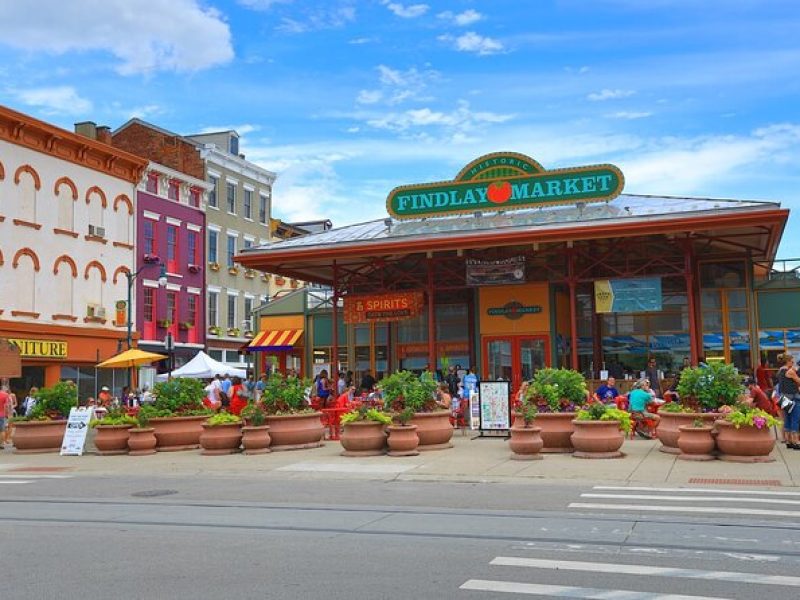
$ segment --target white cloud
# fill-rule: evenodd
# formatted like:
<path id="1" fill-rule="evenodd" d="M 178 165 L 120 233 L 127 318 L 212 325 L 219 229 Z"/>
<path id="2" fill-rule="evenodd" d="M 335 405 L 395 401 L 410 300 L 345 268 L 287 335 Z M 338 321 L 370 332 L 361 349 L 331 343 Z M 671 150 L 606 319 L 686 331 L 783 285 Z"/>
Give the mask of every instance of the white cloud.
<path id="1" fill-rule="evenodd" d="M 360 104 L 374 104 L 380 101 L 383 97 L 383 93 L 379 90 L 361 90 L 358 95 L 356 102 Z"/>
<path id="2" fill-rule="evenodd" d="M 349 44 L 356 45 L 361 45 L 378 41 L 374 38 L 366 37 L 358 37 L 360 38 L 355 38 L 348 41 Z"/>
<path id="3" fill-rule="evenodd" d="M 415 129 L 419 129 L 434 126 L 445 128 L 449 134 L 463 136 L 469 134 L 483 125 L 502 123 L 512 119 L 513 115 L 502 114 L 483 111 L 471 111 L 468 102 L 461 100 L 455 110 L 448 112 L 436 111 L 429 108 L 412 109 L 401 112 L 390 113 L 377 118 L 371 118 L 367 120 L 367 124 L 376 129 L 384 129 L 400 133 Z"/>
<path id="4" fill-rule="evenodd" d="M 441 19 L 446 20 L 458 26 L 467 26 L 484 19 L 484 15 L 472 9 L 468 9 L 460 13 L 454 13 L 451 11 L 445 11 L 436 15 Z"/>
<path id="5" fill-rule="evenodd" d="M 383 4 L 395 15 L 402 18 L 416 18 L 426 14 L 430 7 L 426 4 L 418 4 L 406 5 L 396 2 L 392 2 L 388 0 L 384 0 Z"/>
<path id="6" fill-rule="evenodd" d="M 90 100 L 80 97 L 76 90 L 71 86 L 56 86 L 21 90 L 11 90 L 11 93 L 28 106 L 39 108 L 44 114 L 53 115 L 59 114 L 70 115 L 81 115 L 90 113 L 94 107 Z"/>
<path id="7" fill-rule="evenodd" d="M 439 36 L 439 40 L 452 45 L 457 51 L 475 53 L 479 55 L 489 55 L 498 53 L 503 51 L 504 47 L 502 43 L 492 38 L 483 36 L 471 31 L 456 37 L 448 34 Z"/>
<path id="8" fill-rule="evenodd" d="M 121 61 L 116 70 L 125 75 L 158 71 L 195 71 L 226 63 L 234 57 L 229 26 L 216 9 L 203 7 L 194 0 L 77 0 L 29 0 L 25 2 L 0 2 L 0 20 L 3 24 L 2 44 L 29 51 L 62 54 L 70 52 L 102 51 L 111 53 Z"/>
<path id="9" fill-rule="evenodd" d="M 288 18 L 283 18 L 277 29 L 286 33 L 290 33 L 297 34 L 323 30 L 340 28 L 355 20 L 356 16 L 355 7 L 348 4 L 332 8 L 307 11 L 303 16 L 303 20 Z"/>
<path id="10" fill-rule="evenodd" d="M 632 96 L 636 92 L 632 90 L 612 89 L 604 89 L 599 92 L 588 94 L 587 99 L 591 101 L 602 101 L 614 99 L 619 99 Z"/>
<path id="11" fill-rule="evenodd" d="M 237 0 L 238 4 L 251 9 L 265 11 L 270 9 L 274 4 L 287 4 L 293 2 L 293 0 Z"/>
<path id="12" fill-rule="evenodd" d="M 645 118 L 652 116 L 653 112 L 640 111 L 642 112 L 628 111 L 620 111 L 604 115 L 608 118 L 620 119 L 633 120 Z"/>

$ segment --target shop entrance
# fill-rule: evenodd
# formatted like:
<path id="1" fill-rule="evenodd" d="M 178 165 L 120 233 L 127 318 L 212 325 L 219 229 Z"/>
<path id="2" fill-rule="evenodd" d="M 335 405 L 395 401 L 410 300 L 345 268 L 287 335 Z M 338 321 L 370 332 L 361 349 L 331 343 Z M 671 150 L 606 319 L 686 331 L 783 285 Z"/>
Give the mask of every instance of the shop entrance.
<path id="1" fill-rule="evenodd" d="M 513 335 L 515 336 L 501 336 L 483 337 L 483 369 L 481 374 L 483 379 L 487 381 L 505 380 L 511 382 L 512 388 L 512 393 L 519 389 L 522 382 L 531 379 L 536 371 L 549 365 L 549 341 L 548 336 Z"/>

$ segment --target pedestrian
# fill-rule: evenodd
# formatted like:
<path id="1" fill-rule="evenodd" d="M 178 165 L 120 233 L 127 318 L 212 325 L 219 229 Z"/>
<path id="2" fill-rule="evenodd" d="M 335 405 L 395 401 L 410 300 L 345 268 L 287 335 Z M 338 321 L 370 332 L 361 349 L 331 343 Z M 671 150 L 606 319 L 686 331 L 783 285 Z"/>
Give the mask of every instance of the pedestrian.
<path id="1" fill-rule="evenodd" d="M 231 395 L 230 390 L 233 384 L 233 383 L 229 374 L 225 373 L 221 381 L 221 389 L 230 399 Z"/>
<path id="2" fill-rule="evenodd" d="M 779 400 L 787 399 L 793 402 L 781 405 L 784 421 L 784 435 L 787 447 L 796 450 L 800 450 L 800 439 L 798 431 L 800 427 L 800 408 L 798 404 L 800 400 L 800 377 L 797 372 L 794 363 L 794 357 L 789 353 L 785 353 L 778 356 L 778 361 L 784 363 L 778 373 Z"/>
<path id="3" fill-rule="evenodd" d="M 376 380 L 371 374 L 369 370 L 365 370 L 362 377 L 361 382 L 360 388 L 362 392 L 371 393 L 376 385 Z"/>
<path id="4" fill-rule="evenodd" d="M 327 408 L 328 406 L 329 399 L 331 399 L 331 392 L 330 383 L 328 377 L 328 373 L 326 369 L 322 369 L 318 375 L 315 382 L 315 391 L 322 408 Z"/>
<path id="5" fill-rule="evenodd" d="M 31 413 L 37 402 L 36 394 L 38 393 L 38 388 L 34 386 L 30 388 L 30 389 L 28 394 L 24 400 L 21 408 L 21 412 L 22 416 L 28 417 Z"/>
<path id="6" fill-rule="evenodd" d="M 458 386 L 460 382 L 455 366 L 448 366 L 448 372 L 444 379 L 444 383 L 446 383 L 448 387 L 448 391 L 451 397 L 457 396 L 458 392 Z"/>
<path id="7" fill-rule="evenodd" d="M 436 405 L 441 408 L 445 409 L 450 410 L 452 401 L 452 397 L 449 391 L 449 386 L 447 382 L 441 382 L 438 386 L 436 393 Z"/>
<path id="8" fill-rule="evenodd" d="M 337 384 L 337 397 L 341 395 L 348 387 L 346 380 L 344 371 L 339 371 L 338 375 Z"/>
<path id="9" fill-rule="evenodd" d="M 262 396 L 267 383 L 267 374 L 263 373 L 260 377 L 258 382 L 256 382 L 255 387 L 254 394 L 255 402 L 260 402 Z"/>
<path id="10" fill-rule="evenodd" d="M 251 373 L 247 378 L 247 379 L 244 383 L 245 390 L 247 391 L 248 397 L 251 400 L 254 396 L 255 392 L 255 388 L 256 382 L 255 384 L 254 378 Z"/>
<path id="11" fill-rule="evenodd" d="M 470 398 L 473 394 L 478 392 L 479 384 L 479 379 L 475 367 L 471 366 L 468 370 L 466 375 L 463 378 L 463 382 L 465 398 Z"/>
<path id="12" fill-rule="evenodd" d="M 658 398 L 662 397 L 663 391 L 661 385 L 661 381 L 655 357 L 650 357 L 645 370 L 645 377 L 643 377 L 649 381 L 649 389 L 653 391 Z"/>
<path id="13" fill-rule="evenodd" d="M 229 413 L 236 415 L 240 415 L 241 411 L 247 404 L 247 393 L 240 377 L 233 377 L 231 383 L 229 390 L 230 392 L 230 402 Z"/>
<path id="14" fill-rule="evenodd" d="M 11 397 L 6 386 L 3 386 L 0 390 L 0 435 L 2 435 L 3 443 L 6 444 L 10 443 L 10 431 L 8 427 L 8 423 L 11 415 Z"/>

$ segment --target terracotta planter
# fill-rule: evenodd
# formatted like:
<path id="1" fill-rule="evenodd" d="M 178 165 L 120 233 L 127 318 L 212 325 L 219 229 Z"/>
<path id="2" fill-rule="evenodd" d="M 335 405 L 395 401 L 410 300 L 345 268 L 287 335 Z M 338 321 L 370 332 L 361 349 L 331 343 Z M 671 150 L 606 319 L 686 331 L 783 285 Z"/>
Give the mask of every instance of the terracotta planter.
<path id="1" fill-rule="evenodd" d="M 410 423 L 417 426 L 417 433 L 419 437 L 419 445 L 418 450 L 423 451 L 438 450 L 452 448 L 451 439 L 453 435 L 454 429 L 450 421 L 450 412 L 445 410 L 428 413 L 415 413 Z"/>
<path id="2" fill-rule="evenodd" d="M 521 415 L 516 415 L 515 421 L 510 430 L 509 447 L 512 453 L 511 460 L 538 460 L 542 459 L 540 452 L 544 446 L 544 442 L 541 436 L 541 428 L 533 426 L 525 427 L 523 419 Z"/>
<path id="3" fill-rule="evenodd" d="M 66 420 L 56 420 L 54 421 L 20 421 L 13 424 L 14 428 L 12 440 L 16 453 L 29 454 L 59 452 L 64 438 L 67 422 Z"/>
<path id="4" fill-rule="evenodd" d="M 775 440 L 771 428 L 767 427 L 760 429 L 749 426 L 743 426 L 737 429 L 728 421 L 720 419 L 715 424 L 717 431 L 716 442 L 719 453 L 718 459 L 733 462 L 772 462 L 776 460 L 770 456 L 775 444 Z"/>
<path id="5" fill-rule="evenodd" d="M 188 416 L 186 417 L 162 417 L 150 419 L 150 424 L 154 430 L 154 434 L 157 440 L 157 451 L 175 451 L 195 449 L 200 448 L 200 436 L 203 431 L 202 425 L 208 416 Z"/>
<path id="6" fill-rule="evenodd" d="M 271 451 L 279 451 L 321 447 L 325 430 L 322 424 L 320 412 L 287 415 L 272 415 L 265 417 L 270 428 L 271 446 Z"/>
<path id="7" fill-rule="evenodd" d="M 408 425 L 404 426 L 400 425 L 391 425 L 386 428 L 388 435 L 387 441 L 389 450 L 388 456 L 414 456 L 419 454 L 418 446 L 419 444 L 419 437 L 417 431 L 418 427 L 415 425 Z"/>
<path id="8" fill-rule="evenodd" d="M 147 428 L 135 428 L 129 429 L 128 447 L 130 456 L 139 456 L 153 454 L 156 452 L 157 440 L 154 434 L 154 428 L 149 427 Z"/>
<path id="9" fill-rule="evenodd" d="M 662 445 L 659 449 L 662 452 L 673 454 L 680 454 L 680 450 L 678 446 L 679 427 L 691 425 L 696 418 L 711 426 L 715 420 L 720 417 L 719 413 L 675 413 L 664 411 L 659 413 L 660 421 L 657 427 L 657 436 Z"/>
<path id="10" fill-rule="evenodd" d="M 539 413 L 536 418 L 536 424 L 541 430 L 541 434 L 544 444 L 541 452 L 548 453 L 568 453 L 574 450 L 571 439 L 571 436 L 574 430 L 572 423 L 577 413 L 569 412 L 571 413 Z"/>
<path id="11" fill-rule="evenodd" d="M 223 455 L 239 452 L 242 440 L 241 423 L 229 423 L 218 425 L 210 425 L 204 422 L 202 425 L 203 430 L 200 439 L 202 450 L 201 454 L 206 455 Z"/>
<path id="12" fill-rule="evenodd" d="M 705 461 L 716 459 L 713 453 L 715 446 L 715 441 L 712 434 L 713 430 L 712 426 L 696 427 L 689 425 L 681 425 L 679 429 L 678 446 L 681 452 L 677 457 L 682 460 Z"/>
<path id="13" fill-rule="evenodd" d="M 96 428 L 95 445 L 97 449 L 97 454 L 102 455 L 119 455 L 128 453 L 128 445 L 129 431 L 133 426 L 129 424 L 123 425 L 98 425 Z"/>
<path id="14" fill-rule="evenodd" d="M 342 456 L 373 456 L 385 454 L 387 437 L 385 431 L 386 426 L 382 423 L 373 421 L 358 421 L 344 424 L 340 440 L 341 444 L 344 449 L 341 453 Z"/>
<path id="15" fill-rule="evenodd" d="M 572 443 L 575 449 L 573 456 L 579 458 L 599 459 L 604 458 L 619 458 L 625 455 L 619 451 L 624 441 L 624 433 L 619 430 L 619 421 L 592 421 L 576 419 L 572 421 L 575 430 L 571 437 Z"/>
<path id="16" fill-rule="evenodd" d="M 260 426 L 248 426 L 242 427 L 242 445 L 244 448 L 244 454 L 253 455 L 264 454 L 270 452 L 269 446 L 271 442 L 271 438 L 269 432 L 270 427 L 266 425 Z"/>

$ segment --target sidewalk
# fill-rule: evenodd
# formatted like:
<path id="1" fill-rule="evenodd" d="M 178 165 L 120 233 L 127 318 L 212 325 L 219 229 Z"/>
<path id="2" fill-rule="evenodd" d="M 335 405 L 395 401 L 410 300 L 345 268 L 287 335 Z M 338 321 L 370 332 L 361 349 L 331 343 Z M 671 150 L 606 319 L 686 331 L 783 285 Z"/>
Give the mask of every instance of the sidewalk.
<path id="1" fill-rule="evenodd" d="M 0 454 L 0 474 L 12 472 L 60 472 L 83 476 L 108 476 L 122 474 L 135 476 L 248 477 L 283 479 L 347 479 L 429 481 L 534 483 L 543 480 L 578 483 L 601 482 L 684 485 L 692 484 L 800 487 L 800 452 L 789 450 L 778 443 L 773 453 L 775 463 L 743 464 L 719 461 L 699 462 L 678 460 L 675 456 L 658 451 L 659 442 L 643 440 L 627 440 L 623 446 L 624 458 L 607 460 L 582 460 L 569 455 L 547 454 L 540 461 L 512 461 L 505 441 L 501 439 L 472 439 L 472 435 L 463 436 L 457 431 L 453 438 L 454 449 L 422 453 L 417 457 L 394 458 L 386 456 L 360 458 L 342 457 L 340 442 L 326 441 L 323 447 L 309 450 L 270 453 L 259 456 L 232 455 L 215 457 L 202 456 L 198 451 L 162 453 L 143 457 L 86 455 L 81 457 L 62 457 L 56 454 L 14 455 L 8 448 Z"/>

